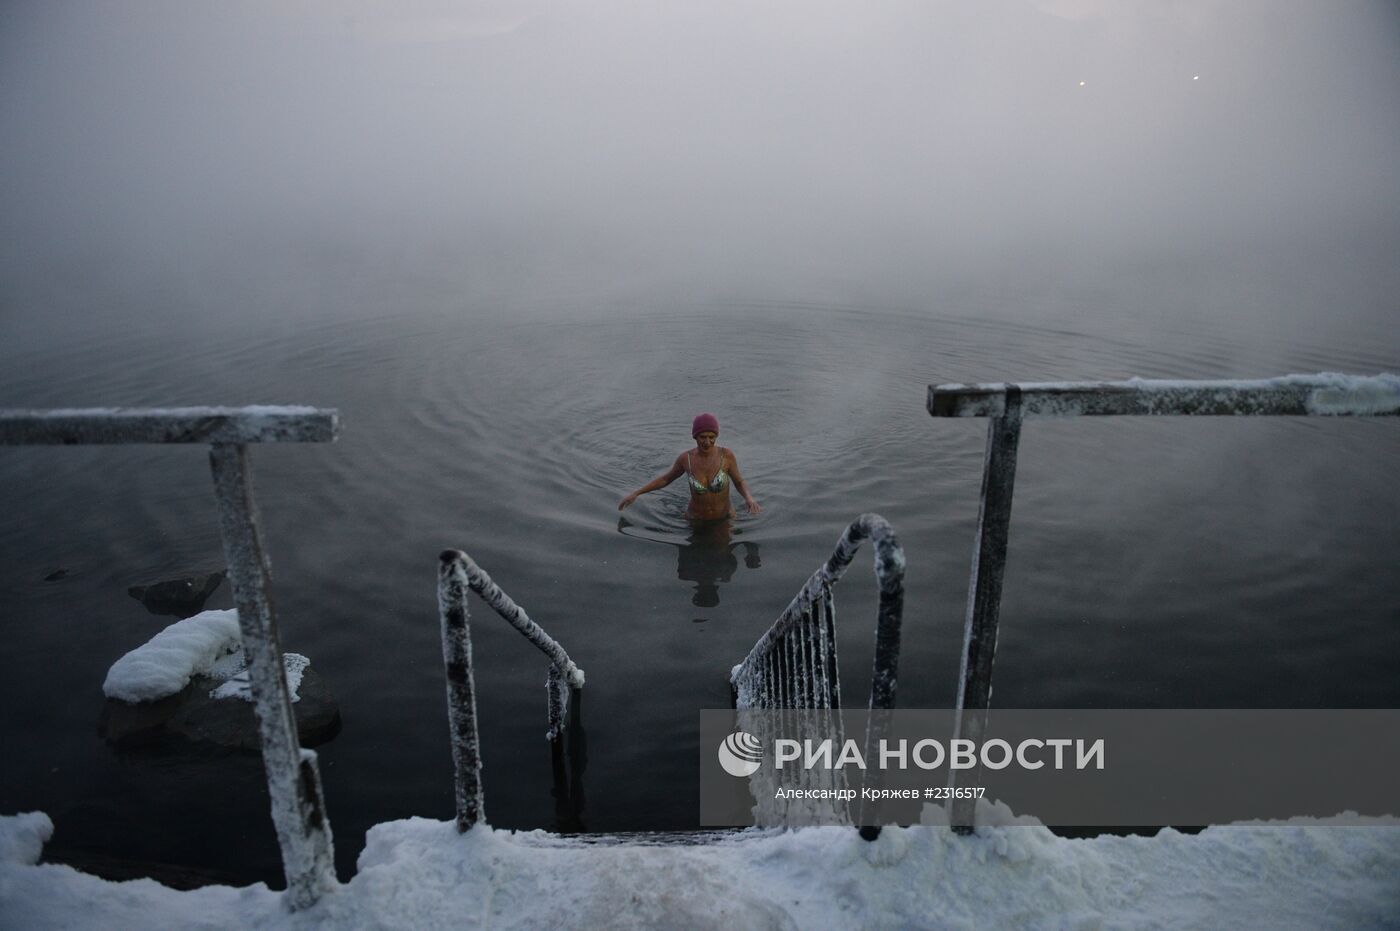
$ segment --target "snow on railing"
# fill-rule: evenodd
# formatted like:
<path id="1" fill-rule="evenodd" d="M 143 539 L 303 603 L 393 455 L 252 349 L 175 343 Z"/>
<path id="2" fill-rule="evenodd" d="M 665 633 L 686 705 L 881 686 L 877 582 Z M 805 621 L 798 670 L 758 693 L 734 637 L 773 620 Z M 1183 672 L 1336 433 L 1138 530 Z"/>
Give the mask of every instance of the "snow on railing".
<path id="1" fill-rule="evenodd" d="M 737 709 L 837 709 L 841 707 L 835 636 L 835 609 L 832 587 L 843 576 L 861 543 L 869 537 L 875 541 L 875 570 L 880 590 L 875 665 L 870 708 L 893 708 L 897 670 L 903 598 L 904 555 L 892 528 L 883 517 L 867 512 L 846 528 L 830 558 L 813 574 L 771 627 L 761 636 L 744 660 L 730 671 Z"/>
<path id="2" fill-rule="evenodd" d="M 337 411 L 298 406 L 251 406 L 238 408 L 222 407 L 195 407 L 152 409 L 112 408 L 27 410 L 0 410 L 0 445 L 67 445 L 92 444 L 177 443 L 241 444 L 260 442 L 334 442 L 338 428 Z"/>
<path id="3" fill-rule="evenodd" d="M 832 589 L 844 574 L 864 539 L 874 540 L 874 568 L 880 593 L 877 613 L 875 654 L 869 707 L 872 711 L 894 708 L 903 608 L 904 553 L 891 526 L 882 516 L 867 512 L 847 526 L 830 558 L 809 579 L 771 627 L 759 639 L 744 660 L 732 669 L 730 678 L 737 710 L 802 709 L 839 711 L 841 704 L 835 633 L 835 607 Z M 862 836 L 874 840 L 879 828 L 862 827 Z M 867 747 L 874 746 L 879 736 L 873 728 L 867 735 Z"/>
<path id="4" fill-rule="evenodd" d="M 989 703 L 1019 438 L 1023 418 L 1122 415 L 1175 416 L 1400 416 L 1400 375 L 1357 376 L 1323 373 L 1256 380 L 1206 380 L 1184 381 L 1133 379 L 1115 382 L 1080 382 L 964 384 L 930 385 L 927 406 L 934 417 L 990 417 L 970 580 L 957 701 L 955 736 L 981 742 Z M 949 821 L 963 834 L 971 831 L 974 800 L 952 800 Z M 966 774 L 975 784 L 976 771 Z"/>
<path id="5" fill-rule="evenodd" d="M 1292 375 L 1262 380 L 1205 380 L 1185 381 L 1132 379 L 1125 381 L 1088 383 L 1064 382 L 1009 384 L 939 385 L 929 387 L 928 410 L 932 416 L 951 417 L 1000 416 L 1007 412 L 1010 393 L 1018 393 L 1021 416 L 1178 415 L 1368 416 L 1400 414 L 1400 375 L 1354 376 L 1323 373 L 1315 375 Z"/>
<path id="6" fill-rule="evenodd" d="M 338 412 L 316 408 L 255 406 L 148 409 L 115 408 L 0 411 L 0 445 L 57 445 L 160 443 L 208 443 L 224 550 L 249 672 L 272 811 L 288 887 L 283 902 L 292 910 L 308 907 L 335 884 L 332 830 L 326 817 L 316 753 L 301 748 L 284 669 L 275 614 L 269 595 L 269 567 L 254 498 L 245 444 L 267 442 L 332 442 L 338 431 Z"/>
<path id="7" fill-rule="evenodd" d="M 440 554 L 438 594 L 455 778 L 458 830 L 465 831 L 484 818 L 484 796 L 480 778 L 481 763 L 478 738 L 472 653 L 466 593 L 470 588 L 551 660 L 546 682 L 548 706 L 548 739 L 557 742 L 563 733 L 572 690 L 583 688 L 585 677 L 558 642 L 549 637 L 464 551 L 447 549 Z"/>

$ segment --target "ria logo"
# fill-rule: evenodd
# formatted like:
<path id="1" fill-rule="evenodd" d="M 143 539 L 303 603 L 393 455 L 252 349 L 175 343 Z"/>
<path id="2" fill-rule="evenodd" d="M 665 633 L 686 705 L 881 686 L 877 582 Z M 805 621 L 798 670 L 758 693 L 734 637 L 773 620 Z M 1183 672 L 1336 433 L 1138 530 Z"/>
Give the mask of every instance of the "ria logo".
<path id="1" fill-rule="evenodd" d="M 718 751 L 719 762 L 727 774 L 737 777 L 747 777 L 756 772 L 760 767 L 762 755 L 762 745 L 760 740 L 752 735 L 742 731 L 737 731 L 728 735 L 721 744 Z"/>

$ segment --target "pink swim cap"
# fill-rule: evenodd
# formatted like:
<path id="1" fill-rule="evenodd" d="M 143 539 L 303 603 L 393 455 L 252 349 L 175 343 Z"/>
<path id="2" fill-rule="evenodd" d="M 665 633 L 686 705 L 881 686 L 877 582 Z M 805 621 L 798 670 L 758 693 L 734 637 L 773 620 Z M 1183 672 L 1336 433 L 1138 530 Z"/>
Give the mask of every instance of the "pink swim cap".
<path id="1" fill-rule="evenodd" d="M 704 432 L 712 432 L 718 435 L 719 431 L 719 423 L 717 418 L 714 414 L 706 412 L 700 414 L 694 418 L 692 426 L 692 436 L 693 438 Z"/>

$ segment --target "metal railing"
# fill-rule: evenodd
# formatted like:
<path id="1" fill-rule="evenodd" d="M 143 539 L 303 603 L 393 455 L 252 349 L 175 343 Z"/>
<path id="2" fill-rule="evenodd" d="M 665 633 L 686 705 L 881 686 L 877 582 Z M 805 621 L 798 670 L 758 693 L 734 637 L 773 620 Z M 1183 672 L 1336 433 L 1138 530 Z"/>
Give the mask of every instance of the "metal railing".
<path id="1" fill-rule="evenodd" d="M 990 417 L 972 562 L 957 698 L 955 736 L 980 742 L 986 728 L 1019 439 L 1023 417 L 1124 416 L 1400 416 L 1400 377 L 1389 375 L 1362 377 L 1322 374 L 1257 380 L 1192 381 L 1134 380 L 1096 383 L 956 384 L 930 385 L 927 406 L 932 417 Z M 975 800 L 961 799 L 951 802 L 950 821 L 961 834 L 972 830 Z M 966 774 L 975 782 L 976 771 Z"/>
<path id="2" fill-rule="evenodd" d="M 745 659 L 731 670 L 730 680 L 737 711 L 787 710 L 840 712 L 841 704 L 835 630 L 835 605 L 832 589 L 846 571 L 864 539 L 874 540 L 874 567 L 879 590 L 875 649 L 869 709 L 874 711 L 894 708 L 901 634 L 905 557 L 893 529 L 883 517 L 867 512 L 847 526 L 830 558 L 808 580 L 775 622 L 756 643 Z M 840 725 L 839 713 L 796 721 L 804 731 Z M 873 716 L 866 737 L 867 752 L 878 743 L 883 716 Z M 861 826 L 861 835 L 871 841 L 879 835 L 878 826 Z M 832 812 L 839 823 L 848 823 L 844 812 Z M 755 719 L 750 725 L 761 730 L 766 723 Z M 857 809 L 856 822 L 861 824 L 863 805 Z M 844 776 L 838 771 L 832 778 L 843 782 Z"/>
<path id="3" fill-rule="evenodd" d="M 447 549 L 440 554 L 438 595 L 444 662 L 446 671 L 448 711 L 455 773 L 455 786 L 458 830 L 465 831 L 485 817 L 467 596 L 467 590 L 474 591 L 494 610 L 551 660 L 546 680 L 548 719 L 547 739 L 558 742 L 564 731 L 572 690 L 583 688 L 585 674 L 570 658 L 563 648 L 536 624 L 464 551 Z"/>
<path id="4" fill-rule="evenodd" d="M 270 597 L 270 572 L 251 482 L 246 444 L 273 442 L 332 442 L 338 433 L 337 411 L 302 407 L 18 410 L 0 411 L 0 445 L 65 445 L 160 443 L 208 443 L 222 539 L 246 657 L 272 811 L 288 888 L 282 902 L 293 911 L 310 905 L 336 884 L 332 833 L 326 815 L 316 753 L 301 748 L 284 669 L 275 612 Z"/>
<path id="5" fill-rule="evenodd" d="M 841 709 L 835 634 L 835 605 L 831 588 L 841 579 L 864 539 L 875 540 L 875 571 L 880 592 L 877 620 L 876 645 L 870 703 L 871 710 L 894 707 L 903 601 L 904 555 L 892 528 L 882 516 L 867 512 L 847 526 L 830 558 L 809 579 L 771 627 L 761 636 L 744 660 L 731 670 L 731 684 L 737 709 Z"/>

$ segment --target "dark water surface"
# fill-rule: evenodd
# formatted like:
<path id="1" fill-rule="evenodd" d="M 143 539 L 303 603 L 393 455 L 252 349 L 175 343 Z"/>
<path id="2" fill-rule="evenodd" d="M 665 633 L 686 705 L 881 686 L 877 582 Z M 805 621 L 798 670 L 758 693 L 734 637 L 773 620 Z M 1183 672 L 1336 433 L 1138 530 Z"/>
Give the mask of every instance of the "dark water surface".
<path id="1" fill-rule="evenodd" d="M 1392 281 L 1305 286 L 1285 272 L 1206 286 L 1197 277 L 1127 268 L 1072 287 L 1056 283 L 952 289 L 913 303 L 777 299 L 764 293 L 700 300 L 667 291 L 627 299 L 465 303 L 431 290 L 324 294 L 298 308 L 237 309 L 232 298 L 183 315 L 184 295 L 148 295 L 164 314 L 92 300 L 105 316 L 70 313 L 38 335 L 24 325 L 48 309 L 10 302 L 0 356 L 0 405 L 46 406 L 296 403 L 339 408 L 344 429 L 336 445 L 255 448 L 252 458 L 273 566 L 284 649 L 307 654 L 341 702 L 344 731 L 319 752 L 342 875 L 349 875 L 370 824 L 409 816 L 450 817 L 453 801 L 435 596 L 436 553 L 463 547 L 570 651 L 589 676 L 582 707 L 588 754 L 581 814 L 561 818 L 553 799 L 541 655 L 473 601 L 487 815 L 497 827 L 623 830 L 696 827 L 698 709 L 728 706 L 727 674 L 827 554 L 846 523 L 865 510 L 883 513 L 897 529 L 909 557 L 900 705 L 938 708 L 952 704 L 986 421 L 935 421 L 924 412 L 926 385 L 937 382 L 1155 377 L 1260 377 L 1296 372 L 1400 372 Z M 1394 707 L 1400 700 L 1400 421 L 1376 420 L 1100 419 L 1028 422 L 1022 437 L 994 698 L 1001 707 Z M 96 734 L 106 668 L 167 624 L 125 594 L 127 585 L 223 566 L 205 450 L 199 446 L 0 450 L 0 587 L 6 638 L 0 670 L 0 811 L 47 810 L 57 824 L 52 851 L 179 863 L 281 884 L 258 759 L 115 753 Z M 688 422 L 700 410 L 716 411 L 764 513 L 738 518 L 729 534 L 694 534 L 683 519 L 683 484 L 644 498 L 620 520 L 615 504 L 689 445 Z M 874 584 L 864 557 L 838 589 L 840 659 L 848 704 L 864 704 L 873 644 Z M 226 585 L 209 607 L 230 604 Z"/>

